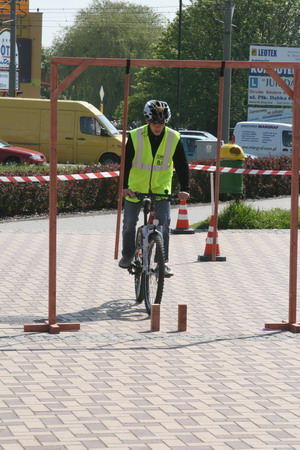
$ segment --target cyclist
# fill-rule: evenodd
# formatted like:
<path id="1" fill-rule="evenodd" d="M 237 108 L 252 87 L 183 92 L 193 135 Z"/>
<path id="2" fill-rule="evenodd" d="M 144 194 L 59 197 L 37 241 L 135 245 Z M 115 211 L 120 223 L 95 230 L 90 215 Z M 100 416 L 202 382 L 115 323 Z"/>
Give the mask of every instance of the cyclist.
<path id="1" fill-rule="evenodd" d="M 167 102 L 156 100 L 149 100 L 144 108 L 145 125 L 130 131 L 126 147 L 124 174 L 123 196 L 125 196 L 123 224 L 123 242 L 122 257 L 119 262 L 119 267 L 126 269 L 130 267 L 135 251 L 135 231 L 141 206 L 141 202 L 136 197 L 134 192 L 149 192 L 161 194 L 166 193 L 170 194 L 172 190 L 172 184 L 173 168 L 175 168 L 180 185 L 179 201 L 187 200 L 189 196 L 189 168 L 182 143 L 180 139 L 180 133 L 166 126 L 171 117 L 171 112 Z M 156 216 L 163 228 L 165 259 L 167 264 L 169 256 L 169 245 L 170 203 L 165 199 L 159 199 L 155 202 Z M 165 270 L 165 277 L 170 277 L 174 274 L 166 263 Z"/>

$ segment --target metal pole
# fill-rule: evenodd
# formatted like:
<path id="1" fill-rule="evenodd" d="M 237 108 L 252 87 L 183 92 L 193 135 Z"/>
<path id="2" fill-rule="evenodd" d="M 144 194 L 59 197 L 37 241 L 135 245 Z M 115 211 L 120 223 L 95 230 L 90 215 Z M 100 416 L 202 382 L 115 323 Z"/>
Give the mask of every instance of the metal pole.
<path id="1" fill-rule="evenodd" d="M 16 0 L 11 0 L 10 5 L 11 3 L 11 11 L 10 18 L 11 22 L 10 29 L 10 54 L 9 75 L 9 97 L 15 97 L 16 87 Z"/>
<path id="2" fill-rule="evenodd" d="M 178 60 L 182 59 L 181 58 L 181 54 L 182 42 L 181 44 L 182 38 L 182 0 L 179 0 L 179 15 L 178 36 Z M 177 130 L 179 130 L 180 120 L 180 97 L 181 93 L 180 78 L 181 73 L 180 72 L 181 68 L 178 68 L 177 71 L 177 114 L 176 112 L 177 120 L 177 127 L 176 125 Z"/>
<path id="3" fill-rule="evenodd" d="M 225 143 L 229 142 L 230 115 L 231 97 L 231 78 L 232 68 L 226 68 L 224 74 L 224 97 L 222 109 L 223 120 L 222 123 L 222 139 Z M 232 0 L 224 0 L 224 39 L 223 56 L 223 60 L 227 61 L 231 60 L 231 46 L 232 24 L 232 19 L 234 7 Z"/>

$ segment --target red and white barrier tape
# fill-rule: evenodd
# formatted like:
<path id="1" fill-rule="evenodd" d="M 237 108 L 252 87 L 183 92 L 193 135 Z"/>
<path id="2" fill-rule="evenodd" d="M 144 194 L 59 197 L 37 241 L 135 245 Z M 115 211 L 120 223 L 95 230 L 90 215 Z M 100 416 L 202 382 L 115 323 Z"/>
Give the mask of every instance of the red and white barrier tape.
<path id="1" fill-rule="evenodd" d="M 119 171 L 115 171 L 111 172 L 100 172 L 79 174 L 57 175 L 57 180 L 62 181 L 68 181 L 89 180 L 106 178 L 115 177 L 119 177 Z M 220 173 L 233 173 L 237 174 L 260 175 L 291 175 L 293 171 L 289 170 L 275 170 L 253 169 L 234 168 L 226 167 L 220 167 Z M 21 183 L 28 182 L 50 182 L 50 176 L 23 176 L 25 177 L 17 176 L 16 177 L 10 176 L 0 176 L 0 182 L 17 182 Z M 216 166 L 198 165 L 190 164 L 190 170 L 199 170 L 212 172 L 216 172 Z"/>
<path id="2" fill-rule="evenodd" d="M 114 177 L 119 177 L 119 171 L 114 172 L 103 172 L 93 173 L 75 174 L 61 175 L 57 175 L 57 180 L 62 181 L 70 181 L 87 180 L 107 178 Z M 20 183 L 29 182 L 50 182 L 50 176 L 23 176 L 25 177 L 17 176 L 16 177 L 10 176 L 0 176 L 0 182 L 22 182 Z"/>
<path id="3" fill-rule="evenodd" d="M 226 167 L 220 167 L 220 173 L 234 173 L 239 174 L 260 175 L 291 175 L 293 171 L 289 170 L 275 170 L 253 169 L 234 168 Z M 202 170 L 206 171 L 215 172 L 216 170 L 216 166 L 198 165 L 191 164 L 190 167 L 191 170 Z"/>

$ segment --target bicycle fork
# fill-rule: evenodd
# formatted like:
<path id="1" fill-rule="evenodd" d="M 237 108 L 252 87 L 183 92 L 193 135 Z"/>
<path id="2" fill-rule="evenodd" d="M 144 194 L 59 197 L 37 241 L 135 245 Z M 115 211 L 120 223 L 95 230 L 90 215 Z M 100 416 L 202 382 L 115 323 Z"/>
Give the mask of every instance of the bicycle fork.
<path id="1" fill-rule="evenodd" d="M 150 236 L 155 233 L 160 235 L 162 238 L 162 234 L 163 230 L 161 225 L 148 224 L 150 225 L 145 225 L 143 228 L 143 263 L 142 272 L 146 272 L 148 275 L 149 267 L 149 256 Z"/>

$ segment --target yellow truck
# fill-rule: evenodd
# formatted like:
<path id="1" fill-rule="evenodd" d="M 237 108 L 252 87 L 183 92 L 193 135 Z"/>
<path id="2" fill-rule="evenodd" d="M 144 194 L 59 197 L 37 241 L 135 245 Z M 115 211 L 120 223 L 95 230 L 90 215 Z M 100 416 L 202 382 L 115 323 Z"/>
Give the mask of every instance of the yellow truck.
<path id="1" fill-rule="evenodd" d="M 88 164 L 104 164 L 120 162 L 122 136 L 109 120 L 96 108 L 87 102 L 79 101 L 58 100 L 58 163 Z M 32 99 L 22 98 L 0 97 L 0 137 L 11 144 L 43 152 L 49 162 L 50 150 L 50 100 L 44 99 Z"/>

